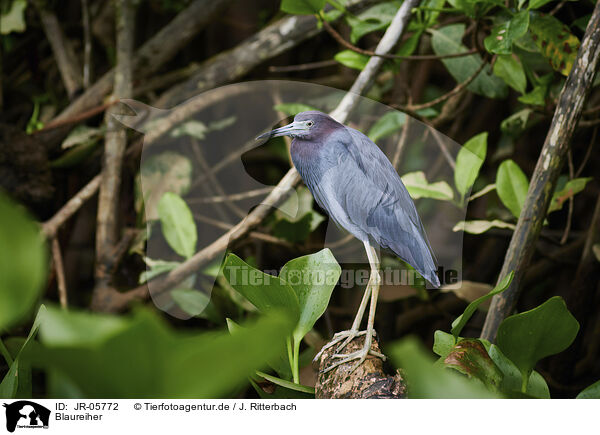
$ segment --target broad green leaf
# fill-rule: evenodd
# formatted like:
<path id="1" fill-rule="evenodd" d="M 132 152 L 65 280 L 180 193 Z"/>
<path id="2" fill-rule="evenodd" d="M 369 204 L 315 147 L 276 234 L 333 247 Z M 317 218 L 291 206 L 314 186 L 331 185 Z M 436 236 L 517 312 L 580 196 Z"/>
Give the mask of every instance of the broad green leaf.
<path id="1" fill-rule="evenodd" d="M 311 106 L 300 103 L 282 103 L 274 106 L 274 110 L 282 112 L 289 116 L 294 116 L 302 112 L 306 111 L 319 110 Z"/>
<path id="2" fill-rule="evenodd" d="M 499 55 L 493 68 L 493 71 L 495 75 L 503 79 L 505 83 L 520 93 L 525 93 L 527 83 L 525 73 L 522 65 L 519 59 L 516 58 L 512 55 Z"/>
<path id="3" fill-rule="evenodd" d="M 456 343 L 456 339 L 453 335 L 437 329 L 434 333 L 434 337 L 433 352 L 444 359 L 452 350 Z"/>
<path id="4" fill-rule="evenodd" d="M 503 373 L 503 378 L 500 386 L 500 390 L 510 395 L 514 395 L 521 392 L 522 378 L 518 368 L 506 357 L 496 345 L 492 344 L 489 348 L 488 352 L 491 358 Z M 525 394 L 535 398 L 547 399 L 551 398 L 548 386 L 543 377 L 536 371 L 532 371 L 528 381 L 527 388 Z"/>
<path id="5" fill-rule="evenodd" d="M 13 0 L 10 2 L 10 7 L 6 10 L 0 10 L 0 34 L 7 35 L 13 32 L 24 32 L 26 28 L 25 15 L 25 10 L 27 6 L 27 0 Z M 3 2 L 1 6 L 5 6 Z"/>
<path id="6" fill-rule="evenodd" d="M 75 127 L 63 141 L 61 145 L 61 149 L 66 149 L 77 145 L 81 145 L 93 140 L 97 140 L 102 137 L 103 133 L 103 129 L 99 128 L 90 127 L 85 125 L 79 125 Z"/>
<path id="7" fill-rule="evenodd" d="M 312 329 L 316 321 L 320 318 L 327 308 L 329 300 L 341 274 L 341 268 L 329 249 L 323 249 L 317 253 L 296 258 L 286 263 L 281 270 L 280 279 L 287 283 L 295 291 L 299 303 L 300 315 L 298 323 L 294 331 L 294 340 L 298 342 Z"/>
<path id="8" fill-rule="evenodd" d="M 343 50 L 335 55 L 334 58 L 336 61 L 347 67 L 354 69 L 361 70 L 365 67 L 369 60 L 369 56 L 362 54 L 349 50 Z"/>
<path id="9" fill-rule="evenodd" d="M 562 298 L 556 296 L 549 299 L 541 305 L 531 310 L 508 317 L 499 326 L 496 340 L 498 346 L 502 351 L 519 369 L 524 380 L 528 379 L 531 372 L 539 360 L 548 356 L 561 352 L 570 346 L 576 336 L 579 329 L 579 324 L 569 311 Z"/>
<path id="10" fill-rule="evenodd" d="M 462 231 L 472 234 L 481 234 L 487 231 L 492 228 L 501 228 L 514 230 L 516 225 L 498 220 L 487 221 L 485 220 L 473 220 L 471 221 L 461 221 L 456 224 L 453 228 L 453 232 Z"/>
<path id="11" fill-rule="evenodd" d="M 547 86 L 538 85 L 533 88 L 533 90 L 519 97 L 517 100 L 525 104 L 534 105 L 538 105 L 542 106 L 545 104 L 545 100 L 548 89 Z"/>
<path id="12" fill-rule="evenodd" d="M 437 55 L 444 55 L 469 51 L 461 42 L 464 35 L 465 28 L 465 24 L 452 24 L 439 29 L 427 29 L 432 35 L 432 48 Z M 486 65 L 478 75 L 466 88 L 472 92 L 491 98 L 502 98 L 506 97 L 508 91 L 506 86 L 502 80 L 492 74 L 489 65 Z M 482 60 L 481 56 L 477 54 L 456 58 L 448 58 L 442 60 L 446 68 L 458 83 L 462 83 L 472 76 L 480 67 Z"/>
<path id="13" fill-rule="evenodd" d="M 373 142 L 377 142 L 378 140 L 389 136 L 399 131 L 404 125 L 406 121 L 406 114 L 398 111 L 390 111 L 385 114 L 375 122 L 373 126 L 369 130 L 367 135 Z"/>
<path id="14" fill-rule="evenodd" d="M 165 192 L 172 192 L 182 196 L 188 192 L 191 184 L 192 170 L 192 164 L 188 158 L 178 153 L 170 151 L 166 151 L 159 154 L 153 155 L 147 158 L 143 158 L 139 175 L 136 179 L 135 200 L 135 209 L 140 217 L 144 210 L 147 221 L 158 219 L 157 204 Z"/>
<path id="15" fill-rule="evenodd" d="M 498 391 L 503 377 L 502 372 L 490 357 L 481 342 L 477 339 L 462 339 L 453 347 L 444 359 L 444 365 L 460 372 L 469 378 L 478 380 L 491 391 Z"/>
<path id="16" fill-rule="evenodd" d="M 215 323 L 220 323 L 222 320 L 211 301 L 209 295 L 205 294 L 204 292 L 193 289 L 183 288 L 178 288 L 171 291 L 170 294 L 174 302 L 184 311 L 191 316 L 207 319 Z"/>
<path id="17" fill-rule="evenodd" d="M 176 194 L 171 192 L 166 192 L 160 200 L 157 208 L 163 235 L 173 250 L 180 255 L 186 258 L 190 258 L 194 254 L 197 240 L 197 231 L 195 222 L 190 209 L 182 198 Z"/>
<path id="18" fill-rule="evenodd" d="M 495 398 L 500 396 L 488 390 L 482 385 L 471 381 L 457 373 L 434 364 L 434 362 L 415 337 L 409 337 L 389 346 L 389 353 L 396 366 L 401 367 L 406 375 L 408 386 L 408 398 Z"/>
<path id="19" fill-rule="evenodd" d="M 422 170 L 417 172 L 408 173 L 401 177 L 401 178 L 409 193 L 413 199 L 423 198 L 430 198 L 451 201 L 454 197 L 452 189 L 445 181 L 441 181 L 429 184 Z"/>
<path id="20" fill-rule="evenodd" d="M 354 44 L 365 35 L 374 31 L 383 29 L 389 25 L 394 17 L 401 3 L 396 1 L 387 1 L 373 6 L 356 16 L 349 14 L 346 19 L 347 22 L 351 28 L 350 40 Z"/>
<path id="21" fill-rule="evenodd" d="M 513 278 L 514 274 L 512 271 L 507 275 L 487 294 L 478 298 L 469 304 L 461 315 L 452 322 L 452 327 L 451 332 L 454 337 L 458 337 L 464 327 L 478 308 L 481 303 L 502 292 L 509 286 Z"/>
<path id="22" fill-rule="evenodd" d="M 559 190 L 554 192 L 549 208 L 548 213 L 562 209 L 564 202 L 575 195 L 583 190 L 587 184 L 593 178 L 578 178 L 567 181 L 563 188 Z"/>
<path id="23" fill-rule="evenodd" d="M 496 190 L 503 204 L 512 212 L 514 216 L 518 218 L 525 200 L 529 186 L 529 182 L 526 176 L 516 163 L 510 159 L 502 162 L 498 169 L 496 181 Z"/>
<path id="24" fill-rule="evenodd" d="M 466 142 L 459 152 L 456 158 L 456 164 L 454 172 L 454 179 L 456 187 L 462 198 L 469 192 L 479 173 L 481 167 L 485 159 L 487 150 L 487 142 L 488 132 L 483 132 L 473 137 Z"/>
<path id="25" fill-rule="evenodd" d="M 532 37 L 540 52 L 550 63 L 553 69 L 567 77 L 575 61 L 580 44 L 578 38 L 572 34 L 567 26 L 553 16 L 549 15 L 534 15 L 531 20 L 530 26 L 530 30 Z"/>
<path id="26" fill-rule="evenodd" d="M 96 319 L 101 318 L 101 325 L 105 323 L 107 317 L 94 314 L 66 312 L 56 309 L 48 309 L 50 316 L 56 318 L 50 323 L 43 322 L 40 329 L 42 346 L 32 355 L 34 366 L 42 369 L 48 374 L 57 373 L 74 386 L 79 398 L 104 398 L 108 397 L 141 398 L 212 398 L 229 396 L 247 382 L 247 378 L 257 370 L 263 368 L 269 358 L 273 358 L 279 350 L 273 343 L 284 341 L 294 325 L 287 314 L 273 311 L 232 335 L 225 331 L 211 332 L 187 331 L 183 333 L 172 330 L 160 317 L 148 310 L 137 310 L 133 316 L 123 317 L 109 316 L 124 325 L 99 341 L 95 332 Z M 63 342 L 58 344 L 51 324 L 60 324 L 69 329 L 81 328 L 86 325 L 84 330 L 72 333 L 79 337 L 76 343 Z M 85 321 L 78 320 L 71 325 L 71 318 L 75 315 L 88 317 Z M 48 394 L 54 397 L 56 385 L 52 385 Z M 88 336 L 97 337 L 89 343 L 85 340 Z M 243 358 L 231 358 L 243 352 Z"/>
<path id="27" fill-rule="evenodd" d="M 554 0 L 530 0 L 529 2 L 528 9 L 537 9 L 550 2 Z"/>
<path id="28" fill-rule="evenodd" d="M 578 399 L 600 399 L 600 381 L 597 381 L 580 392 L 576 397 Z"/>
<path id="29" fill-rule="evenodd" d="M 223 270 L 223 274 L 229 283 L 237 292 L 241 294 L 262 312 L 268 312 L 274 309 L 281 309 L 289 311 L 291 317 L 294 321 L 294 326 L 300 316 L 300 307 L 297 295 L 290 285 L 278 277 L 264 273 L 252 267 L 238 257 L 234 253 L 227 256 Z"/>
<path id="30" fill-rule="evenodd" d="M 70 168 L 78 165 L 84 161 L 93 154 L 99 144 L 99 139 L 94 139 L 87 142 L 70 148 L 60 156 L 50 162 L 50 167 L 61 169 Z"/>
<path id="31" fill-rule="evenodd" d="M 281 3 L 280 9 L 285 12 L 292 14 L 310 15 L 322 10 L 327 0 L 282 0 Z"/>
<path id="32" fill-rule="evenodd" d="M 527 31 L 529 24 L 529 13 L 527 10 L 523 10 L 514 15 L 510 20 L 496 25 L 492 29 L 491 34 L 484 39 L 485 49 L 491 53 L 509 55 L 512 53 L 512 45 L 515 40 L 523 36 Z"/>
<path id="33" fill-rule="evenodd" d="M 15 359 L 0 384 L 0 398 L 7 399 L 16 397 L 18 386 L 19 363 L 19 359 Z"/>
<path id="34" fill-rule="evenodd" d="M 47 253 L 44 240 L 39 226 L 29 215 L 22 206 L 14 202 L 0 190 L 0 256 L 0 332 L 14 326 L 32 311 L 44 287 L 47 268 Z"/>

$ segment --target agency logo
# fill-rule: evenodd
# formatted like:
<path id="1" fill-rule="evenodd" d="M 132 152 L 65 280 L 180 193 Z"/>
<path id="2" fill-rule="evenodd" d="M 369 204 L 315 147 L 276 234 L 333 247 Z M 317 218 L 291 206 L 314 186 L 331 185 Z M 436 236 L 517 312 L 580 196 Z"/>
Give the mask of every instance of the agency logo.
<path id="1" fill-rule="evenodd" d="M 9 432 L 14 432 L 16 428 L 24 428 L 28 429 L 43 428 L 48 428 L 50 415 L 51 411 L 45 407 L 34 402 L 25 400 L 21 400 L 8 404 L 4 404 L 6 416 L 6 427 Z"/>

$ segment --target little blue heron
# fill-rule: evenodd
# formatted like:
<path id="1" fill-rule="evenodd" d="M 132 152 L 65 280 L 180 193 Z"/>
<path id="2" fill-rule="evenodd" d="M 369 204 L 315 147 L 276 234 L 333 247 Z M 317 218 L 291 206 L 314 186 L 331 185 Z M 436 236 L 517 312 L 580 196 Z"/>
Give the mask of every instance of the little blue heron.
<path id="1" fill-rule="evenodd" d="M 336 353 L 333 357 L 342 358 L 326 370 L 354 360 L 359 360 L 352 370 L 359 366 L 369 354 L 385 359 L 383 354 L 370 350 L 374 333 L 374 319 L 380 283 L 379 261 L 374 244 L 391 251 L 414 268 L 428 281 L 437 288 L 440 284 L 433 253 L 412 199 L 392 164 L 378 146 L 362 133 L 338 122 L 326 114 L 318 111 L 305 111 L 296 115 L 292 123 L 261 135 L 257 139 L 284 136 L 292 136 L 291 153 L 292 161 L 319 206 L 327 212 L 332 220 L 363 242 L 371 268 L 370 277 L 356 316 L 350 329 L 336 334 L 329 347 L 343 341 L 336 350 L 338 352 L 358 335 L 366 335 L 363 349 L 346 355 Z M 370 306 L 366 332 L 358 331 L 370 296 Z"/>

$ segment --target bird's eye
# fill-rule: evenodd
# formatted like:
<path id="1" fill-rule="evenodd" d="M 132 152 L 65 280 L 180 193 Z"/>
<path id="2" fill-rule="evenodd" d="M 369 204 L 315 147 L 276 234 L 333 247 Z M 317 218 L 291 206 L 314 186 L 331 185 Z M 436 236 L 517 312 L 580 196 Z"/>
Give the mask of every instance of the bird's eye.
<path id="1" fill-rule="evenodd" d="M 311 127 L 315 124 L 314 123 L 313 121 L 307 121 L 306 125 L 310 128 Z"/>

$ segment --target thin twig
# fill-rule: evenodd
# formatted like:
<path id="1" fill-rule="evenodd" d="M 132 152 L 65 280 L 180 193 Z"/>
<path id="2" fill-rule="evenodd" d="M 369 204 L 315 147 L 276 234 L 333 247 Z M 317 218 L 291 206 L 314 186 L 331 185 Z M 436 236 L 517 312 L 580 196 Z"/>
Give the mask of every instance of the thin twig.
<path id="1" fill-rule="evenodd" d="M 404 151 L 407 140 L 409 128 L 410 120 L 410 116 L 405 116 L 405 123 L 402 129 L 401 135 L 397 144 L 392 161 L 392 165 L 393 165 L 395 169 L 398 169 L 398 165 Z"/>
<path id="2" fill-rule="evenodd" d="M 595 144 L 595 142 L 598 130 L 598 127 L 595 127 L 593 132 L 592 134 L 592 138 L 588 146 L 588 148 L 584 157 L 580 165 L 575 174 L 575 178 L 579 177 L 584 169 L 591 155 L 592 150 Z"/>
<path id="3" fill-rule="evenodd" d="M 118 102 L 119 101 L 111 97 L 108 102 L 92 108 L 81 113 L 71 116 L 63 118 L 58 118 L 46 124 L 42 129 L 36 130 L 33 134 L 38 134 L 54 129 L 68 125 L 75 124 L 104 112 L 104 111 Z"/>
<path id="4" fill-rule="evenodd" d="M 96 193 L 99 187 L 101 179 L 101 175 L 97 175 L 91 180 L 76 194 L 50 219 L 42 224 L 42 232 L 49 238 L 54 238 L 60 226 L 76 213 L 83 204 Z"/>
<path id="5" fill-rule="evenodd" d="M 82 18 L 84 33 L 84 55 L 83 78 L 83 87 L 86 91 L 89 88 L 91 80 L 91 75 L 92 61 L 91 57 L 92 47 L 91 39 L 90 20 L 89 7 L 88 0 L 81 0 L 82 8 Z"/>
<path id="6" fill-rule="evenodd" d="M 462 57 L 478 53 L 477 49 L 473 49 L 466 52 L 448 54 L 444 55 L 437 55 L 433 54 L 429 55 L 405 55 L 379 54 L 373 51 L 363 49 L 352 44 L 344 39 L 327 21 L 323 21 L 323 26 L 332 37 L 339 43 L 348 49 L 357 53 L 369 56 L 374 56 L 386 59 L 417 60 L 438 60 L 442 59 Z"/>
<path id="7" fill-rule="evenodd" d="M 294 246 L 293 244 L 283 239 L 267 234 L 256 231 L 250 231 L 248 234 L 249 237 L 266 242 L 283 246 L 290 248 Z M 234 226 L 196 213 L 195 213 L 193 217 L 199 221 L 215 226 L 222 229 L 229 230 Z"/>
<path id="8" fill-rule="evenodd" d="M 67 309 L 68 307 L 67 289 L 63 263 L 59 242 L 57 237 L 52 238 L 52 255 L 54 263 L 54 267 L 56 272 L 57 281 L 57 285 L 59 297 L 60 304 L 63 309 Z"/>
<path id="9" fill-rule="evenodd" d="M 259 196 L 265 195 L 271 192 L 274 189 L 271 187 L 266 187 L 235 194 L 212 196 L 213 197 L 191 198 L 186 200 L 188 204 L 214 203 L 218 203 L 228 201 L 239 201 Z"/>
<path id="10" fill-rule="evenodd" d="M 44 2 L 37 0 L 34 3 L 39 14 L 45 34 L 49 41 L 64 85 L 70 99 L 82 87 L 82 73 L 70 41 L 66 38 L 59 23 L 57 16 L 51 11 L 46 8 Z"/>
<path id="11" fill-rule="evenodd" d="M 449 92 L 435 99 L 425 103 L 403 107 L 401 106 L 397 106 L 399 109 L 414 112 L 420 110 L 432 107 L 458 94 L 466 88 L 482 71 L 486 64 L 486 60 L 484 58 L 482 62 L 476 71 L 467 79 L 459 84 Z"/>
<path id="12" fill-rule="evenodd" d="M 339 65 L 337 61 L 332 59 L 328 60 L 320 61 L 295 65 L 281 66 L 269 66 L 269 72 L 273 73 L 292 72 L 299 71 L 303 71 L 322 68 Z"/>

